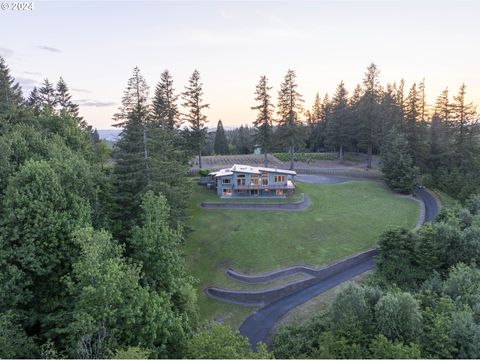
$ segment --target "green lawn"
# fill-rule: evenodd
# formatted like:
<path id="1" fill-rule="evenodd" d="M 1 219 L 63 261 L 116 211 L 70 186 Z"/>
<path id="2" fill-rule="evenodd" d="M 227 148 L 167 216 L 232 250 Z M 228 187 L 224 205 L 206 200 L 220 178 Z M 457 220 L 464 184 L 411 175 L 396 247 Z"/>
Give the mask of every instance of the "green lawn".
<path id="1" fill-rule="evenodd" d="M 384 230 L 393 227 L 414 227 L 418 219 L 419 207 L 417 202 L 396 196 L 378 182 L 358 181 L 332 185 L 298 184 L 297 193 L 305 192 L 313 202 L 305 212 L 290 212 L 200 209 L 197 205 L 203 201 L 211 201 L 211 194 L 199 186 L 195 188 L 191 206 L 191 217 L 189 224 L 192 230 L 183 249 L 187 257 L 187 266 L 192 275 L 199 280 L 199 299 L 201 318 L 205 320 L 220 320 L 237 327 L 253 309 L 224 303 L 208 298 L 201 292 L 205 287 L 212 286 L 231 288 L 240 288 L 237 283 L 224 276 L 224 269 L 230 267 L 246 273 L 264 272 L 291 265 L 304 264 L 316 266 L 325 264 L 373 247 Z"/>

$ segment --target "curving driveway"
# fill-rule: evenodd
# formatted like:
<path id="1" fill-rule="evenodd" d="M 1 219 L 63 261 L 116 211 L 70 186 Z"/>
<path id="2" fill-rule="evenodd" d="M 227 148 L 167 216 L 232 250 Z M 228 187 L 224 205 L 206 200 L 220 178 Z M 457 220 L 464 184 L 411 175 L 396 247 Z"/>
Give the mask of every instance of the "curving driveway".
<path id="1" fill-rule="evenodd" d="M 256 346 L 258 342 L 263 342 L 268 343 L 270 339 L 271 331 L 278 320 L 279 320 L 288 312 L 294 308 L 306 302 L 312 298 L 320 294 L 373 268 L 374 266 L 374 260 L 371 258 L 365 261 L 315 284 L 296 293 L 287 296 L 267 305 L 250 315 L 242 324 L 240 328 L 240 334 L 247 337 L 254 350 L 256 350 Z"/>
<path id="2" fill-rule="evenodd" d="M 429 222 L 433 221 L 438 214 L 439 212 L 439 205 L 436 199 L 426 188 L 422 187 L 417 187 L 415 191 L 415 192 L 422 201 L 424 203 L 425 209 L 425 222 Z"/>
<path id="3" fill-rule="evenodd" d="M 276 322 L 282 318 L 286 313 L 316 296 L 346 281 L 350 280 L 356 276 L 374 268 L 374 260 L 370 258 L 363 262 L 355 265 L 343 271 L 325 279 L 309 287 L 287 296 L 268 304 L 251 315 L 243 322 L 240 328 L 240 334 L 246 336 L 255 351 L 256 344 L 261 341 L 266 343 L 270 342 L 271 332 Z M 424 222 L 428 222 L 433 221 L 438 214 L 439 210 L 439 206 L 436 200 L 428 190 L 424 188 L 417 188 L 416 193 L 425 205 L 425 217 Z M 329 184 L 352 181 L 352 179 L 336 177 L 311 175 L 299 175 L 296 180 L 312 183 Z"/>

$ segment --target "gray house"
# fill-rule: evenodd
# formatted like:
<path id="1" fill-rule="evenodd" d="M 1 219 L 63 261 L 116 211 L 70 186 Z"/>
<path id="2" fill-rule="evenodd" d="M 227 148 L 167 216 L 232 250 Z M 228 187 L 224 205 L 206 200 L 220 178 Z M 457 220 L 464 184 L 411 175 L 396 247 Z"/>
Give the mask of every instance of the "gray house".
<path id="1" fill-rule="evenodd" d="M 239 196 L 245 196 L 284 197 L 295 192 L 295 185 L 293 179 L 297 175 L 295 171 L 281 169 L 258 167 L 254 167 L 246 165 L 240 165 L 236 164 L 231 168 L 213 172 L 209 174 L 211 176 L 218 195 L 222 197 Z"/>

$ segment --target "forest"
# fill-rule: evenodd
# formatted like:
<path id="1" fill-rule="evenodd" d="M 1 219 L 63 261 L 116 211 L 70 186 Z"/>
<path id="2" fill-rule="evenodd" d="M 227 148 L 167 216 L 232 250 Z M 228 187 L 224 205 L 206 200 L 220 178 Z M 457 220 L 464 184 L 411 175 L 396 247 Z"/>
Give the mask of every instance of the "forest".
<path id="1" fill-rule="evenodd" d="M 451 99 L 447 88 L 433 104 L 426 104 L 424 80 L 406 90 L 403 81 L 381 87 L 379 70 L 373 63 L 367 68 L 363 81 L 350 95 L 341 81 L 332 97 L 316 98 L 311 110 L 305 111 L 294 71 L 288 71 L 278 93 L 278 104 L 274 108 L 269 80 L 263 75 L 252 91 L 252 110 L 257 116 L 252 126 L 226 131 L 220 123 L 214 136 L 208 135 L 205 96 L 199 71 L 194 70 L 182 93 L 176 91 L 171 74 L 164 70 L 150 98 L 149 87 L 139 69 L 135 68 L 124 91 L 120 107 L 112 119 L 123 132 L 112 150 L 81 116 L 62 77 L 55 84 L 47 81 L 26 95 L 12 76 L 4 58 L 0 62 L 0 358 L 239 358 L 306 357 L 327 358 L 480 357 L 480 285 L 480 204 L 478 179 L 480 175 L 478 124 L 474 105 L 466 102 L 464 84 Z M 207 154 L 248 153 L 258 144 L 264 153 L 289 151 L 292 161 L 298 151 L 318 152 L 335 151 L 341 161 L 345 152 L 366 152 L 369 168 L 373 154 L 380 154 L 386 183 L 396 191 L 409 193 L 418 182 L 442 190 L 460 201 L 454 206 L 444 208 L 438 220 L 416 232 L 393 230 L 383 234 L 376 271 L 361 285 L 350 284 L 340 293 L 327 312 L 316 315 L 309 323 L 280 329 L 269 349 L 262 343 L 254 353 L 246 339 L 225 325 L 199 322 L 195 281 L 187 272 L 180 248 L 191 230 L 185 226 L 187 207 L 194 182 L 187 172 L 192 158 Z"/>

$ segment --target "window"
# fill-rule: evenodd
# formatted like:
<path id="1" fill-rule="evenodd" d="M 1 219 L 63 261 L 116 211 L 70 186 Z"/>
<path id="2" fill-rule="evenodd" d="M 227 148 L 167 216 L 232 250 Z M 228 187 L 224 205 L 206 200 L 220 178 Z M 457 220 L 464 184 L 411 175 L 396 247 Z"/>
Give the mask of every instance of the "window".
<path id="1" fill-rule="evenodd" d="M 259 183 L 259 181 L 258 176 L 252 176 L 251 178 L 251 182 L 250 180 L 251 185 L 258 185 Z"/>
<path id="2" fill-rule="evenodd" d="M 262 173 L 262 185 L 266 186 L 267 184 L 268 186 L 268 173 Z"/>
<path id="3" fill-rule="evenodd" d="M 223 189 L 223 195 L 226 196 L 231 196 L 232 194 L 232 190 L 230 189 Z"/>
<path id="4" fill-rule="evenodd" d="M 281 189 L 277 189 L 276 191 L 276 195 L 283 195 L 283 189 L 279 188 Z"/>
<path id="5" fill-rule="evenodd" d="M 279 182 L 285 183 L 285 176 L 283 175 L 278 175 L 274 176 L 274 182 L 278 183 Z"/>
<path id="6" fill-rule="evenodd" d="M 245 186 L 245 175 L 237 175 L 237 185 L 241 186 Z"/>
<path id="7" fill-rule="evenodd" d="M 231 183 L 231 179 L 229 178 L 223 178 L 222 183 L 225 184 L 229 184 Z"/>

